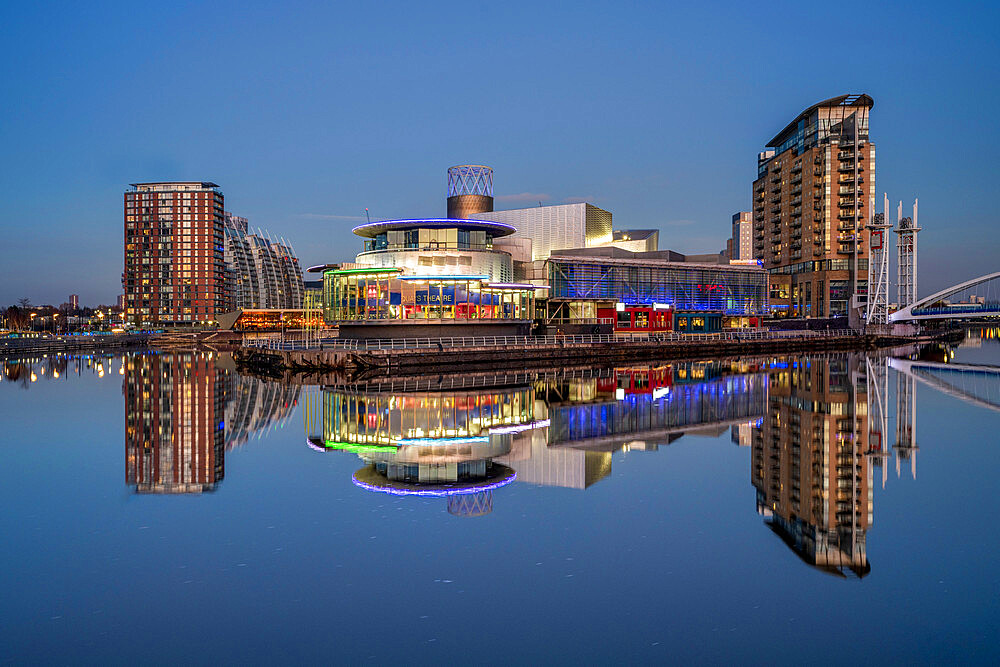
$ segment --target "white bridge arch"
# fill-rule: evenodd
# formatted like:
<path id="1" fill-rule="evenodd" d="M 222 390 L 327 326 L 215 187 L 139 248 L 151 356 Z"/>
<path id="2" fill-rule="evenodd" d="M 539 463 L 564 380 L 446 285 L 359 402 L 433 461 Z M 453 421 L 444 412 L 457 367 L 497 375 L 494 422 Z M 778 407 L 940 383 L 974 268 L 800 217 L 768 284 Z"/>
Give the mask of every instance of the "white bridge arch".
<path id="1" fill-rule="evenodd" d="M 918 300 L 904 308 L 889 315 L 889 322 L 897 322 L 913 320 L 944 319 L 961 319 L 985 316 L 1000 316 L 1000 271 L 981 276 L 950 287 Z M 946 298 L 985 284 L 986 293 L 982 303 L 968 303 L 949 305 L 936 305 Z"/>

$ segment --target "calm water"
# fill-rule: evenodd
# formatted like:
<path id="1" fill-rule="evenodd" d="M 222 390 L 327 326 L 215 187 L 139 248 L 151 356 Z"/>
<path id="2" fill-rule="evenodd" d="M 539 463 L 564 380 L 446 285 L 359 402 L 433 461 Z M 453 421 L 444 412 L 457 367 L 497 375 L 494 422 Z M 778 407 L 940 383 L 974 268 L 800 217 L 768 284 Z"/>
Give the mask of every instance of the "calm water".
<path id="1" fill-rule="evenodd" d="M 846 354 L 572 370 L 526 375 L 448 377 L 330 387 L 278 385 L 238 375 L 226 357 L 207 353 L 129 355 L 7 363 L 0 384 L 0 578 L 0 658 L 10 662 L 536 662 L 575 663 L 681 660 L 764 663 L 997 661 L 1000 587 L 997 475 L 1000 470 L 1000 375 L 963 364 L 1000 365 L 998 330 L 974 330 L 961 346 L 924 350 L 916 363 Z"/>

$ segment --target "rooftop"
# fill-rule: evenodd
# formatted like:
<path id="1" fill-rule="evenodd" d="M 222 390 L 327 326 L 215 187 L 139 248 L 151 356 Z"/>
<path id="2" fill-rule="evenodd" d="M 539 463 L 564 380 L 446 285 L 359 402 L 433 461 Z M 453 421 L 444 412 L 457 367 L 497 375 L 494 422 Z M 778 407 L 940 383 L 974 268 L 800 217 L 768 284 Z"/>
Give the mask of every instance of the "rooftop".
<path id="1" fill-rule="evenodd" d="M 132 183 L 128 185 L 134 190 L 165 191 L 182 190 L 202 190 L 219 188 L 220 186 L 212 182 L 194 181 L 168 181 L 164 182 L 152 182 Z"/>
<path id="2" fill-rule="evenodd" d="M 866 94 L 847 94 L 825 100 L 812 105 L 798 115 L 765 146 L 768 147 L 778 147 L 788 133 L 796 130 L 800 120 L 808 120 L 809 116 L 819 108 L 830 107 L 842 107 L 873 108 L 874 104 L 873 98 Z"/>
<path id="3" fill-rule="evenodd" d="M 617 230 L 613 232 L 614 241 L 639 240 L 646 240 L 659 233 L 657 229 L 627 229 L 625 230 Z"/>
<path id="4" fill-rule="evenodd" d="M 386 220 L 367 223 L 353 228 L 353 233 L 366 238 L 374 238 L 380 234 L 392 230 L 439 229 L 457 228 L 459 229 L 492 231 L 494 238 L 513 234 L 516 230 L 513 226 L 500 222 L 470 219 L 430 218 L 410 219 Z"/>

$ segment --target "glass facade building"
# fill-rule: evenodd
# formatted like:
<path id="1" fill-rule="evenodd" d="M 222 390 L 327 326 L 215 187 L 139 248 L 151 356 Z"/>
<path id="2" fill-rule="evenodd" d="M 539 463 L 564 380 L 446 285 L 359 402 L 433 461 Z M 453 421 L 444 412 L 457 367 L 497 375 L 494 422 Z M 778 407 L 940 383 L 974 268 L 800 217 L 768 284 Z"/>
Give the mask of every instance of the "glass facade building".
<path id="1" fill-rule="evenodd" d="M 225 258 L 231 287 L 232 309 L 295 309 L 303 307 L 304 288 L 301 269 L 297 258 L 289 245 L 272 240 L 266 233 L 256 234 L 249 232 L 247 219 L 227 213 L 225 215 Z"/>
<path id="2" fill-rule="evenodd" d="M 399 268 L 422 275 L 439 274 L 485 275 L 494 281 L 509 281 L 513 279 L 513 263 L 509 253 L 493 248 L 494 239 L 512 234 L 515 230 L 511 226 L 495 222 L 446 218 L 380 221 L 354 228 L 354 233 L 365 238 L 364 251 L 357 256 L 356 264 L 378 268 Z"/>
<path id="3" fill-rule="evenodd" d="M 767 273 L 754 267 L 620 259 L 580 256 L 552 256 L 548 262 L 549 282 L 549 301 L 581 301 L 632 304 L 665 304 L 676 310 L 717 311 L 730 316 L 755 316 L 765 314 L 767 307 Z"/>
<path id="4" fill-rule="evenodd" d="M 489 282 L 488 275 L 405 275 L 402 268 L 363 269 L 327 270 L 324 274 L 324 319 L 333 322 L 371 321 L 486 320 L 533 320 L 536 286 Z"/>
<path id="5" fill-rule="evenodd" d="M 867 299 L 867 264 L 869 252 L 862 233 L 874 211 L 875 149 L 869 134 L 869 120 L 874 101 L 867 95 L 844 95 L 815 104 L 805 110 L 767 144 L 767 149 L 758 154 L 758 175 L 752 186 L 753 230 L 752 258 L 759 259 L 771 274 L 770 306 L 777 317 L 832 317 L 846 315 L 855 295 L 861 304 Z"/>

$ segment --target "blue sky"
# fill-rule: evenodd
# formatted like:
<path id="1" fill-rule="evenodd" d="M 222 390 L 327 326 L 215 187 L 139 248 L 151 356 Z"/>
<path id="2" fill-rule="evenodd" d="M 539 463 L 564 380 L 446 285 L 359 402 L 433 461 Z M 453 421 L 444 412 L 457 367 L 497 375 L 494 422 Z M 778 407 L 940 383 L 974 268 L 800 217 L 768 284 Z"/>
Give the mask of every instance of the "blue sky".
<path id="1" fill-rule="evenodd" d="M 616 226 L 661 228 L 661 246 L 688 252 L 717 251 L 725 245 L 732 213 L 748 207 L 757 151 L 807 105 L 845 92 L 873 95 L 872 136 L 877 148 L 877 190 L 908 203 L 920 196 L 920 293 L 999 268 L 1000 220 L 995 197 L 1000 134 L 997 126 L 1000 11 L 996 4 L 882 3 L 699 3 L 676 7 L 663 3 L 240 3 L 5 3 L 0 12 L 0 89 L 5 103 L 0 106 L 0 228 L 7 243 L 0 265 L 0 305 L 27 296 L 37 303 L 59 303 L 76 291 L 85 305 L 112 301 L 119 292 L 122 263 L 122 193 L 131 181 L 210 180 L 222 185 L 228 209 L 292 242 L 304 265 L 352 259 L 361 243 L 349 232 L 369 207 L 374 218 L 444 214 L 447 166 L 469 162 L 493 165 L 499 209 L 584 198 L 613 212 Z"/>

